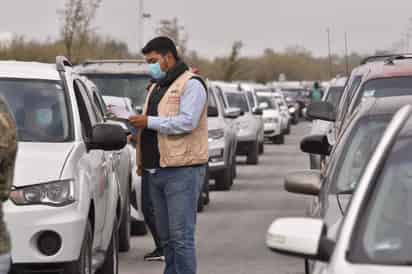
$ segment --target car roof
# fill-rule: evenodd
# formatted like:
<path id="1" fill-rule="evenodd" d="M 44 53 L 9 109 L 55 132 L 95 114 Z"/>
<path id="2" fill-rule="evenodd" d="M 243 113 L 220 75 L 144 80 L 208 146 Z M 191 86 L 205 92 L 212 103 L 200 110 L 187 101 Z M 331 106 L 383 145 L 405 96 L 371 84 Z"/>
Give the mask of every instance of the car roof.
<path id="1" fill-rule="evenodd" d="M 53 80 L 57 80 L 57 81 L 61 80 L 60 76 L 56 68 L 56 64 L 49 64 L 37 62 L 8 61 L 0 61 L 0 78 L 11 78 L 30 79 Z"/>
<path id="2" fill-rule="evenodd" d="M 386 78 L 399 77 L 412 76 L 412 60 L 395 60 L 391 62 L 383 61 L 385 62 L 374 62 L 366 64 L 369 68 L 369 72 L 363 81 L 367 81 L 373 79 Z"/>
<path id="3" fill-rule="evenodd" d="M 219 81 L 212 81 L 210 82 L 211 86 L 216 86 L 221 88 L 223 92 L 241 92 L 240 88 L 239 90 L 239 85 L 234 83 L 230 83 Z"/>
<path id="4" fill-rule="evenodd" d="M 75 70 L 82 74 L 127 74 L 146 75 L 150 75 L 149 66 L 144 60 L 120 59 L 118 60 L 89 60 L 80 65 L 76 66 Z"/>
<path id="5" fill-rule="evenodd" d="M 404 96 L 378 97 L 379 98 L 373 97 L 365 98 L 363 102 L 359 105 L 358 110 L 358 116 L 371 116 L 378 115 L 393 114 L 403 106 L 408 104 L 412 104 L 412 95 L 406 95 Z"/>

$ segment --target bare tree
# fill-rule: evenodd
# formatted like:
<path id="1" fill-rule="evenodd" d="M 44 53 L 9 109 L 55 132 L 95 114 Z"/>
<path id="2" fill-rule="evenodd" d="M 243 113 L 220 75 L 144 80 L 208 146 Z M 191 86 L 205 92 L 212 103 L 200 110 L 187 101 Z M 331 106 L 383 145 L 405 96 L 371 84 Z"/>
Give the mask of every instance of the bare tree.
<path id="1" fill-rule="evenodd" d="M 66 0 L 65 6 L 63 10 L 59 10 L 58 13 L 60 14 L 62 22 L 61 31 L 62 38 L 65 46 L 68 58 L 74 58 L 74 49 L 77 45 L 79 52 L 93 32 L 92 22 L 95 18 L 97 11 L 101 4 L 102 0 Z"/>
<path id="2" fill-rule="evenodd" d="M 225 67 L 224 76 L 224 80 L 227 81 L 232 81 L 236 73 L 238 72 L 239 68 L 239 59 L 240 51 L 244 44 L 240 41 L 235 41 L 232 46 L 231 55 L 227 58 Z"/>
<path id="3" fill-rule="evenodd" d="M 173 18 L 175 19 L 169 20 L 165 19 L 160 21 L 159 26 L 157 29 L 157 33 L 162 36 L 165 36 L 171 39 L 175 42 L 179 52 L 182 56 L 185 56 L 187 51 L 187 46 L 188 36 L 186 32 L 185 34 L 184 28 L 185 27 L 181 25 L 180 26 L 177 18 Z"/>

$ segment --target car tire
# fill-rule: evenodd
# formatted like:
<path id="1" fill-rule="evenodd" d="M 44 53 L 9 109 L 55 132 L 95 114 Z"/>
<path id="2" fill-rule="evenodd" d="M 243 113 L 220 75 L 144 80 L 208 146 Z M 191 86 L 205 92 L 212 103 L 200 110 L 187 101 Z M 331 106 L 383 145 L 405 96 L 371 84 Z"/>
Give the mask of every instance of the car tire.
<path id="1" fill-rule="evenodd" d="M 110 243 L 107 252 L 106 250 L 105 259 L 103 265 L 99 268 L 96 274 L 118 274 L 119 265 L 118 256 L 118 233 L 116 230 L 117 224 L 116 226 L 116 222 L 113 227 L 113 230 Z"/>
<path id="2" fill-rule="evenodd" d="M 210 202 L 210 179 L 209 174 L 208 167 L 206 167 L 206 172 L 204 182 L 203 188 L 204 198 L 204 205 L 208 205 Z"/>
<path id="3" fill-rule="evenodd" d="M 209 196 L 209 180 L 208 171 L 206 171 L 206 173 L 204 181 L 202 185 L 202 190 L 199 196 L 198 201 L 197 212 L 203 212 L 206 204 L 207 205 L 210 201 Z"/>
<path id="4" fill-rule="evenodd" d="M 225 191 L 230 190 L 230 189 L 233 184 L 233 172 L 230 166 L 218 172 L 217 173 L 215 177 L 215 186 L 216 190 Z"/>
<path id="5" fill-rule="evenodd" d="M 257 141 L 253 143 L 252 143 L 249 149 L 249 152 L 247 156 L 247 161 L 246 159 L 247 164 L 252 165 L 257 165 L 259 160 L 259 145 Z"/>
<path id="6" fill-rule="evenodd" d="M 291 127 L 289 122 L 288 122 L 286 130 L 285 129 L 285 134 L 288 135 L 291 133 Z"/>
<path id="7" fill-rule="evenodd" d="M 75 262 L 71 263 L 66 267 L 65 272 L 67 274 L 79 273 L 80 274 L 92 274 L 92 253 L 93 237 L 92 226 L 90 220 L 87 221 L 85 233 L 81 250 L 79 259 Z"/>
<path id="8" fill-rule="evenodd" d="M 131 220 L 130 199 L 130 192 L 128 192 L 126 196 L 124 201 L 125 207 L 124 211 L 122 215 L 121 221 L 118 233 L 119 233 L 118 241 L 119 251 L 121 252 L 125 252 L 129 251 L 130 247 L 131 227 Z"/>
<path id="9" fill-rule="evenodd" d="M 130 225 L 131 227 L 130 231 L 132 236 L 142 236 L 147 234 L 148 233 L 146 225 L 144 221 L 137 220 L 133 219 L 135 220 L 132 220 Z"/>
<path id="10" fill-rule="evenodd" d="M 259 153 L 260 155 L 264 154 L 264 142 L 263 142 L 259 144 Z"/>
<path id="11" fill-rule="evenodd" d="M 285 139 L 283 134 L 275 136 L 272 138 L 272 142 L 275 144 L 283 144 L 285 143 Z"/>
<path id="12" fill-rule="evenodd" d="M 231 165 L 232 173 L 232 177 L 234 180 L 237 176 L 237 169 L 236 154 L 234 154 L 233 157 Z"/>

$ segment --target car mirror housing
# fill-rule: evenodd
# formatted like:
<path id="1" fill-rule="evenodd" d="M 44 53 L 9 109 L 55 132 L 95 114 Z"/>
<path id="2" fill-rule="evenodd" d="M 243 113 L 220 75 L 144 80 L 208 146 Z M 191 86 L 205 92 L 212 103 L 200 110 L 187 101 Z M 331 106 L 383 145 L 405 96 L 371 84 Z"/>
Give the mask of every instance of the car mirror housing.
<path id="1" fill-rule="evenodd" d="M 314 102 L 310 104 L 307 108 L 307 116 L 312 119 L 318 119 L 328 121 L 332 121 L 332 122 L 336 121 L 336 115 L 333 104 L 323 101 L 321 102 Z"/>
<path id="2" fill-rule="evenodd" d="M 87 145 L 89 150 L 103 150 L 107 151 L 120 150 L 124 148 L 127 143 L 127 139 L 125 130 L 120 125 L 112 124 L 96 124 L 93 128 L 92 133 L 92 137 L 89 141 Z"/>
<path id="3" fill-rule="evenodd" d="M 231 119 L 235 119 L 242 115 L 242 113 L 241 109 L 237 108 L 229 108 L 225 110 L 225 118 Z"/>
<path id="4" fill-rule="evenodd" d="M 268 229 L 266 237 L 266 244 L 269 249 L 275 252 L 300 257 L 323 261 L 329 261 L 335 245 L 331 240 L 327 239 L 327 229 L 324 221 L 320 219 L 302 218 L 281 218 L 274 221 Z"/>
<path id="5" fill-rule="evenodd" d="M 308 135 L 303 138 L 300 144 L 301 151 L 307 153 L 326 156 L 329 156 L 331 151 L 332 146 L 329 143 L 328 139 L 326 135 Z"/>
<path id="6" fill-rule="evenodd" d="M 218 110 L 217 108 L 212 106 L 208 106 L 208 117 L 218 117 L 219 115 Z"/>
<path id="7" fill-rule="evenodd" d="M 321 178 L 321 174 L 319 170 L 306 170 L 302 171 L 299 171 L 288 174 L 285 178 L 284 186 L 287 191 L 292 193 L 308 195 L 318 195 L 321 189 L 322 183 Z"/>

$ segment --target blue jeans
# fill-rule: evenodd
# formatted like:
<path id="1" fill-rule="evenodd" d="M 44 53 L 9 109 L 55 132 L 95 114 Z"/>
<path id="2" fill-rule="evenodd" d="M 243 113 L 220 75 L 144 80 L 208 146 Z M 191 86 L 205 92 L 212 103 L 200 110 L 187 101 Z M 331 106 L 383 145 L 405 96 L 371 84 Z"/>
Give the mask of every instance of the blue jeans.
<path id="1" fill-rule="evenodd" d="M 166 259 L 165 274 L 195 274 L 197 266 L 196 258 L 195 237 L 195 231 L 197 208 L 198 200 L 204 179 L 206 170 L 205 166 L 170 168 L 159 169 L 155 174 L 149 174 L 150 184 L 158 233 L 160 238 Z"/>

